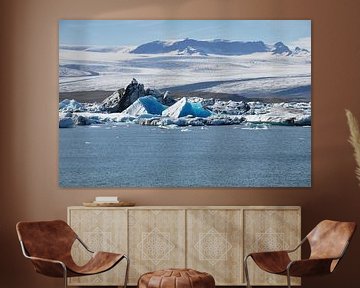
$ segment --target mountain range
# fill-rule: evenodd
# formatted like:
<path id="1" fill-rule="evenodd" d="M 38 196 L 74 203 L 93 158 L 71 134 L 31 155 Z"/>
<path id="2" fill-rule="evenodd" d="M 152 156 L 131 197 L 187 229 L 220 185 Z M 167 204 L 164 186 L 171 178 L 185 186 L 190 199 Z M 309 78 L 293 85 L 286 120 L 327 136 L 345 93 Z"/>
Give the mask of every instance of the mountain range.
<path id="1" fill-rule="evenodd" d="M 270 52 L 275 55 L 283 55 L 287 56 L 296 55 L 311 55 L 309 50 L 298 47 L 292 50 L 282 42 L 278 42 L 272 45 L 266 44 L 262 41 L 232 41 L 219 39 L 211 40 L 198 40 L 186 38 L 187 39 L 172 41 L 154 41 L 142 44 L 134 48 L 126 47 L 117 47 L 81 45 L 60 45 L 60 49 L 66 50 L 70 50 L 105 53 L 110 52 L 114 53 L 121 52 L 128 52 L 134 54 L 162 54 L 171 53 L 177 55 L 191 55 L 208 56 L 209 54 L 216 55 L 233 56 L 246 55 L 261 52 Z"/>
<path id="2" fill-rule="evenodd" d="M 260 52 L 272 52 L 272 54 L 279 54 L 288 56 L 292 55 L 310 53 L 308 50 L 297 47 L 292 51 L 291 49 L 282 42 L 278 42 L 273 45 L 268 45 L 261 41 L 251 41 L 247 42 L 239 41 L 233 41 L 217 39 L 213 40 L 198 40 L 186 38 L 187 39 L 176 41 L 154 41 L 143 44 L 130 51 L 130 53 L 139 54 L 158 54 L 174 52 L 179 55 L 199 55 L 206 56 L 210 54 L 234 56 L 237 55 L 245 55 Z"/>

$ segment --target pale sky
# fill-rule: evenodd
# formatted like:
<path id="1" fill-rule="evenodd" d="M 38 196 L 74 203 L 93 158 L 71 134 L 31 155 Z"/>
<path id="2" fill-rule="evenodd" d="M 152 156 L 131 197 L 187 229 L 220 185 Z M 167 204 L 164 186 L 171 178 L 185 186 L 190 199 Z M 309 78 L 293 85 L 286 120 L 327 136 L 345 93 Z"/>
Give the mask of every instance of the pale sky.
<path id="1" fill-rule="evenodd" d="M 302 48 L 311 49 L 311 20 L 59 20 L 59 41 L 60 45 L 85 45 L 108 46 L 135 46 L 157 40 L 178 40 L 188 38 L 199 40 L 221 39 L 237 41 L 263 41 L 267 44 L 272 44 L 281 41 L 292 48 L 299 45 Z"/>

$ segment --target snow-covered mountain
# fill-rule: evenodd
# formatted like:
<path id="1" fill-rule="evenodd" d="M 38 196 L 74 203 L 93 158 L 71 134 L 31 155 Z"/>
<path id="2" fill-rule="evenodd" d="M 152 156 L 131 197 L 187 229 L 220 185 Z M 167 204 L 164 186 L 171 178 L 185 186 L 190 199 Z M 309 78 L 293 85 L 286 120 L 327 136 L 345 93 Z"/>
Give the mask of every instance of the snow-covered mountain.
<path id="1" fill-rule="evenodd" d="M 274 44 L 266 44 L 262 41 L 232 41 L 219 39 L 211 40 L 198 40 L 187 38 L 186 39 L 173 41 L 154 41 L 143 44 L 136 47 L 126 46 L 102 46 L 80 45 L 60 45 L 60 50 L 107 53 L 118 53 L 120 52 L 136 54 L 165 54 L 169 53 L 177 55 L 190 55 L 207 56 L 210 54 L 214 55 L 231 56 L 249 55 L 250 54 L 262 52 L 272 52 L 272 54 L 283 55 L 287 56 L 294 55 L 302 55 L 311 54 L 308 50 L 298 47 L 292 50 L 286 45 L 280 41 Z"/>
<path id="2" fill-rule="evenodd" d="M 201 41 L 190 39 L 171 41 L 157 41 L 144 44 L 137 47 L 74 46 L 68 45 L 60 45 L 59 54 L 59 87 L 61 93 L 80 91 L 114 91 L 125 86 L 129 79 L 137 78 L 148 87 L 152 87 L 169 92 L 171 96 L 182 97 L 190 93 L 200 93 L 205 97 L 217 97 L 221 94 L 226 94 L 229 99 L 237 100 L 237 96 L 254 99 L 270 97 L 293 100 L 309 100 L 311 95 L 311 51 L 297 47 L 293 50 L 281 42 L 269 45 L 261 41 L 255 42 L 247 42 L 220 40 Z"/>
<path id="3" fill-rule="evenodd" d="M 218 39 L 208 41 L 204 40 L 197 40 L 187 38 L 183 40 L 173 41 L 155 41 L 143 44 L 130 51 L 130 53 L 139 54 L 160 54 L 174 52 L 180 55 L 208 55 L 208 54 L 233 56 L 240 55 L 246 55 L 261 52 L 271 52 L 275 54 L 287 55 L 288 56 L 292 55 L 295 51 L 291 51 L 289 47 L 282 42 L 278 42 L 273 45 L 268 45 L 261 41 L 253 41 L 249 42 L 224 40 Z"/>
<path id="4" fill-rule="evenodd" d="M 306 49 L 298 47 L 296 47 L 293 52 L 294 55 L 300 55 L 305 56 L 310 55 L 310 51 Z"/>
<path id="5" fill-rule="evenodd" d="M 276 42 L 271 50 L 271 52 L 274 54 L 278 54 L 290 56 L 292 53 L 292 52 L 289 48 L 289 47 L 285 45 L 285 44 L 281 42 Z"/>
<path id="6" fill-rule="evenodd" d="M 142 54 L 156 54 L 173 52 L 177 52 L 182 55 L 186 51 L 191 51 L 193 55 L 196 53 L 202 55 L 212 54 L 219 55 L 245 55 L 254 53 L 259 52 L 264 52 L 268 51 L 268 48 L 263 41 L 249 42 L 236 41 L 220 40 L 219 39 L 208 41 L 202 40 L 198 40 L 186 38 L 187 39 L 172 42 L 166 41 L 155 41 L 143 44 L 137 47 L 129 53 Z"/>

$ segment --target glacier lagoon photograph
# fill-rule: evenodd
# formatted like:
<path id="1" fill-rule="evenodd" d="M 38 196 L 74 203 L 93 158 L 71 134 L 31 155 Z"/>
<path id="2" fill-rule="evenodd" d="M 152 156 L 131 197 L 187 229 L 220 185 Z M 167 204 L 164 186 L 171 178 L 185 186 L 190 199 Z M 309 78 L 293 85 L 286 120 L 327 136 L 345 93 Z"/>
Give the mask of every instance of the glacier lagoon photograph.
<path id="1" fill-rule="evenodd" d="M 59 25 L 59 185 L 64 188 L 85 187 L 185 187 L 311 187 L 311 20 L 60 20 Z"/>

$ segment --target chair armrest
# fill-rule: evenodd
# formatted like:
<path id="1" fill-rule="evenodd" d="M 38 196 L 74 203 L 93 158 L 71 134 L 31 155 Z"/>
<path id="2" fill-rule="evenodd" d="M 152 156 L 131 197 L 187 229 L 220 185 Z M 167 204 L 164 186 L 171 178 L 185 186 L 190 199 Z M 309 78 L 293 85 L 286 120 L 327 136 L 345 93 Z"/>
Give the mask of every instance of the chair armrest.
<path id="1" fill-rule="evenodd" d="M 31 256 L 28 254 L 26 250 L 22 241 L 20 241 L 22 252 L 25 258 L 30 259 L 33 265 L 34 265 L 35 271 L 41 274 L 42 274 L 53 277 L 66 277 L 67 273 L 67 269 L 65 264 L 61 261 L 53 259 L 48 259 L 39 257 Z"/>
<path id="2" fill-rule="evenodd" d="M 333 261 L 337 262 L 339 258 L 320 258 L 316 259 L 307 259 L 291 261 L 287 266 L 287 270 L 290 276 L 297 276 L 297 277 L 317 275 L 326 274 L 328 274 L 332 272 L 332 265 Z"/>
<path id="3" fill-rule="evenodd" d="M 54 277 L 63 277 L 67 275 L 67 270 L 66 266 L 62 261 L 30 256 L 26 256 L 26 258 L 30 259 L 34 266 L 36 272 L 37 272 L 44 275 Z"/>
<path id="4" fill-rule="evenodd" d="M 295 252 L 298 248 L 299 248 L 307 241 L 307 237 L 303 238 L 299 244 L 294 248 L 289 250 L 284 250 L 289 253 Z"/>
<path id="5" fill-rule="evenodd" d="M 76 235 L 76 238 L 87 251 L 91 253 L 96 253 L 94 251 L 90 250 L 90 248 L 80 239 L 78 235 Z"/>
<path id="6" fill-rule="evenodd" d="M 66 267 L 64 263 L 62 261 L 51 259 L 43 258 L 39 257 L 27 256 L 25 257 L 33 261 L 47 262 L 55 264 L 59 264 L 64 267 Z"/>
<path id="7" fill-rule="evenodd" d="M 249 253 L 245 258 L 245 259 L 251 256 L 253 255 L 251 254 L 260 254 L 258 253 L 270 255 L 273 254 L 286 254 L 294 252 L 298 249 L 306 242 L 307 238 L 306 237 L 301 240 L 301 241 L 295 248 L 286 250 L 270 251 L 261 252 L 257 252 Z"/>
<path id="8" fill-rule="evenodd" d="M 261 256 L 269 257 L 274 256 L 276 257 L 281 255 L 288 255 L 288 251 L 286 250 L 281 250 L 277 251 L 271 251 L 257 252 L 253 252 L 248 254 L 247 257 L 251 257 L 253 258 Z"/>

